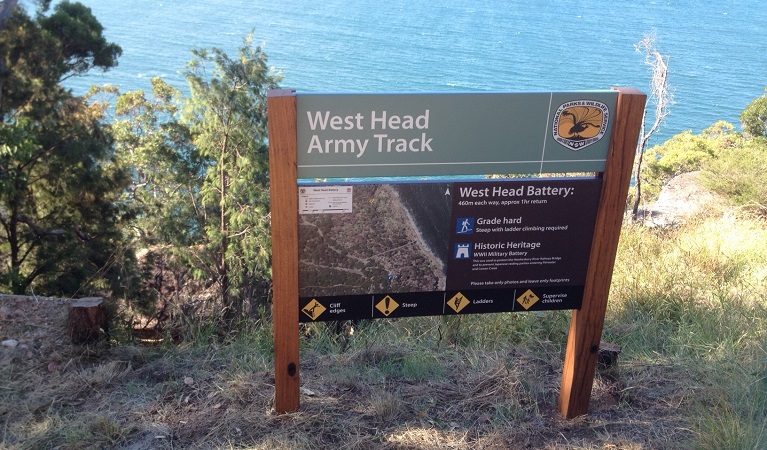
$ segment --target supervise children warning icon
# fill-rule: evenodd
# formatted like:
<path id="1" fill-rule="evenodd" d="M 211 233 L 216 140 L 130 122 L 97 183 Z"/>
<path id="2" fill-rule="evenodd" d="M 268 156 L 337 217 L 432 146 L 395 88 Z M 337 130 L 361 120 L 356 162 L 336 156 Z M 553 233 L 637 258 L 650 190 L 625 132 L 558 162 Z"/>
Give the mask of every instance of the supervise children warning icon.
<path id="1" fill-rule="evenodd" d="M 527 310 L 537 302 L 539 298 L 532 290 L 528 289 L 521 295 L 517 298 L 517 302 L 523 307 Z"/>
<path id="2" fill-rule="evenodd" d="M 552 129 L 554 139 L 562 145 L 573 151 L 579 151 L 600 140 L 606 133 L 609 121 L 609 109 L 604 103 L 590 100 L 575 100 L 560 105 L 555 114 Z"/>

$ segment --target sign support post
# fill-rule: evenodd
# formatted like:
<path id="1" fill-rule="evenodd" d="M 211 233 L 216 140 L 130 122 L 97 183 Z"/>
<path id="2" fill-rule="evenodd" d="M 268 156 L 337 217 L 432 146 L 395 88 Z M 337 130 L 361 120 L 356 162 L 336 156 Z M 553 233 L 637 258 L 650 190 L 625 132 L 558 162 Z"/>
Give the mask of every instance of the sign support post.
<path id="1" fill-rule="evenodd" d="M 298 235 L 297 148 L 296 137 L 296 99 L 294 90 L 273 90 L 268 93 L 267 104 L 268 108 L 269 154 L 272 249 L 274 356 L 275 370 L 275 412 L 282 413 L 299 410 L 299 378 Z"/>
<path id="2" fill-rule="evenodd" d="M 602 187 L 596 212 L 594 231 L 582 286 L 583 297 L 579 308 L 573 311 L 565 357 L 558 409 L 568 419 L 587 413 L 588 409 L 611 281 L 637 142 L 647 96 L 635 89 L 620 88 L 607 99 L 603 91 L 596 100 L 573 98 L 574 93 L 555 96 L 525 95 L 510 103 L 508 96 L 457 97 L 421 96 L 403 103 L 401 97 L 375 97 L 378 110 L 370 110 L 370 121 L 365 123 L 362 111 L 349 104 L 367 105 L 374 99 L 365 97 L 327 98 L 304 96 L 298 101 L 295 90 L 271 90 L 268 94 L 269 161 L 271 206 L 275 383 L 275 412 L 284 413 L 299 410 L 299 204 L 298 177 L 344 177 L 350 168 L 363 177 L 382 176 L 378 169 L 395 172 L 388 176 L 465 174 L 466 164 L 487 164 L 497 159 L 496 168 L 502 167 L 518 173 L 547 172 L 598 172 Z M 467 135 L 455 132 L 454 117 L 446 114 L 457 101 L 470 103 L 470 110 L 485 115 L 492 111 L 502 118 L 520 117 L 511 128 L 490 119 Z M 579 151 L 606 136 L 608 123 L 612 126 L 611 138 L 596 157 L 569 157 L 568 149 Z M 463 150 L 476 147 L 494 149 L 484 160 L 462 160 Z M 429 161 L 437 138 L 442 137 L 446 161 Z M 497 150 L 499 141 L 521 152 L 514 161 Z M 530 135 L 529 128 L 546 126 L 546 136 L 542 143 Z M 546 142 L 553 142 L 554 150 L 560 145 L 571 148 L 545 153 Z M 372 132 L 377 151 L 365 152 L 371 138 L 366 132 Z M 472 140 L 480 136 L 492 144 L 484 147 Z M 387 127 L 399 133 L 391 137 L 378 131 Z M 300 158 L 297 151 L 299 143 L 309 150 Z M 608 121 L 608 106 L 599 99 L 615 107 Z M 352 163 L 337 164 L 335 157 L 344 158 Z M 552 105 L 560 104 L 551 123 Z M 549 135 L 549 124 L 554 126 L 553 135 Z M 534 106 L 536 114 L 527 114 Z M 558 132 L 560 125 L 568 127 Z"/>
<path id="3" fill-rule="evenodd" d="M 579 310 L 573 310 L 565 356 L 559 402 L 560 413 L 566 418 L 570 419 L 587 413 L 592 389 L 599 347 L 602 334 L 612 275 L 625 207 L 638 136 L 643 117 L 646 96 L 636 89 L 619 88 L 615 120 L 605 168 L 602 174 L 603 184 L 585 283 L 582 305 Z"/>

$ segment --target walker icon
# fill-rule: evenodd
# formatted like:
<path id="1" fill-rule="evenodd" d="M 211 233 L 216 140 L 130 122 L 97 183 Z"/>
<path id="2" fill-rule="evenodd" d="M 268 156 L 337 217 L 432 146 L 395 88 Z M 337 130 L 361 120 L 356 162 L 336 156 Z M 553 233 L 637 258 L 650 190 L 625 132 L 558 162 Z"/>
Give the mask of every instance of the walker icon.
<path id="1" fill-rule="evenodd" d="M 474 218 L 458 218 L 456 224 L 456 234 L 472 234 L 474 230 Z"/>
<path id="2" fill-rule="evenodd" d="M 456 259 L 470 259 L 470 243 L 455 243 L 455 250 L 454 254 Z"/>

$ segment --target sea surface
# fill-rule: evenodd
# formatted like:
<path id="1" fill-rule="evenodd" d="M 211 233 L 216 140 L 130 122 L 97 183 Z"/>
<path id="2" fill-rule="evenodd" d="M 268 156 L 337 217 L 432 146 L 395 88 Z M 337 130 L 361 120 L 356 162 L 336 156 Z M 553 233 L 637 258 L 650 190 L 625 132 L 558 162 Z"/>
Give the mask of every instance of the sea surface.
<path id="1" fill-rule="evenodd" d="M 182 90 L 186 87 L 183 72 L 191 56 L 189 49 L 217 47 L 234 56 L 245 35 L 252 31 L 256 42 L 261 42 L 272 66 L 285 76 L 282 85 L 303 92 L 490 92 L 587 90 L 626 86 L 648 91 L 651 72 L 634 46 L 646 33 L 655 32 L 658 51 L 669 56 L 669 78 L 675 101 L 664 125 L 651 144 L 660 142 L 687 129 L 697 133 L 721 118 L 739 127 L 739 114 L 749 102 L 762 95 L 767 84 L 767 8 L 762 0 L 675 0 L 663 1 L 565 0 L 556 2 L 539 0 L 428 0 L 386 0 L 264 1 L 260 0 L 82 0 L 104 26 L 107 39 L 123 47 L 118 68 L 67 82 L 75 93 L 84 93 L 91 84 L 115 84 L 123 91 L 150 89 L 149 78 L 159 76 Z"/>

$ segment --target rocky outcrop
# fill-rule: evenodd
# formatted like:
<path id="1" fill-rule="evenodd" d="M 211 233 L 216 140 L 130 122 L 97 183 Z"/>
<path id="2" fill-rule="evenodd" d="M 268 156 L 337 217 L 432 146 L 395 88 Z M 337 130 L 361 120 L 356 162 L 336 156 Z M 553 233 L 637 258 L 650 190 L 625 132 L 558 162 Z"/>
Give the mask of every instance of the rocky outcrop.
<path id="1" fill-rule="evenodd" d="M 645 225 L 651 227 L 671 227 L 680 225 L 694 217 L 702 215 L 720 214 L 725 208 L 727 202 L 723 197 L 708 190 L 701 184 L 701 172 L 697 171 L 679 175 L 670 180 L 662 189 L 657 200 L 649 206 L 640 210 L 640 217 Z"/>

